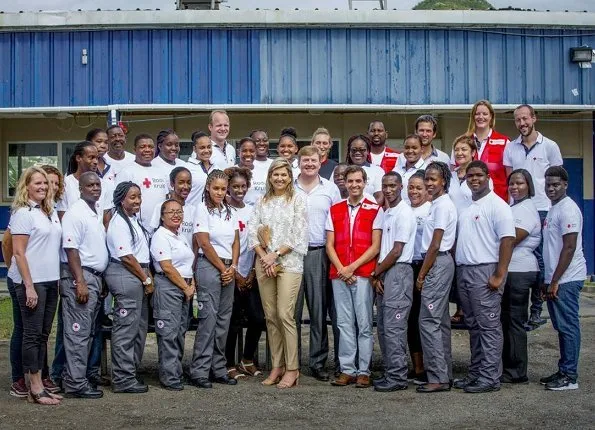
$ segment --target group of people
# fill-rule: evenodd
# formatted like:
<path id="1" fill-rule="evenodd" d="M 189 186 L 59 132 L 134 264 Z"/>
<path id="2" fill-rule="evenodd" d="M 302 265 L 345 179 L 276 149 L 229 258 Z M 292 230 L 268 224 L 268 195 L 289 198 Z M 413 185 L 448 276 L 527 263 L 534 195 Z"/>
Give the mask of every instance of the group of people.
<path id="1" fill-rule="evenodd" d="M 256 352 L 263 329 L 267 331 L 273 367 L 261 384 L 284 389 L 299 385 L 300 326 L 305 298 L 310 318 L 309 375 L 337 386 L 373 387 L 378 392 L 401 390 L 413 379 L 420 393 L 449 391 L 453 386 L 471 394 L 498 390 L 501 383 L 527 382 L 527 322 L 530 291 L 534 291 L 532 318 L 540 318 L 541 297 L 547 298 L 549 313 L 560 340 L 558 371 L 540 381 L 550 390 L 576 389 L 580 335 L 578 316 L 579 293 L 587 273 L 582 248 L 582 214 L 566 192 L 569 180 L 557 144 L 537 132 L 533 107 L 521 104 L 513 113 L 519 137 L 513 141 L 495 131 L 495 113 L 488 100 L 475 103 L 467 132 L 455 139 L 451 155 L 433 147 L 438 122 L 430 115 L 419 116 L 413 133 L 404 139 L 402 154 L 386 146 L 388 133 L 382 121 L 371 121 L 367 133 L 350 137 L 344 163 L 328 158 L 333 144 L 328 129 L 316 129 L 309 145 L 299 148 L 295 129 L 283 129 L 277 143 L 278 158 L 270 159 L 268 132 L 256 129 L 235 147 L 227 141 L 231 125 L 226 111 L 212 111 L 207 132 L 192 133 L 193 152 L 187 162 L 180 159 L 180 137 L 172 130 L 162 130 L 155 139 L 145 133 L 134 137 L 134 154 L 125 151 L 126 135 L 120 124 L 93 130 L 75 147 L 65 177 L 53 166 L 30 167 L 21 174 L 2 248 L 9 268 L 8 283 L 13 302 L 15 328 L 11 341 L 12 395 L 50 406 L 61 403 L 63 397 L 102 398 L 101 386 L 111 384 L 115 393 L 144 393 L 149 388 L 138 374 L 151 313 L 157 337 L 160 385 L 167 390 L 183 390 L 185 376 L 194 387 L 211 388 L 213 383 L 235 385 L 241 378 L 260 375 Z M 467 377 L 452 380 L 450 300 L 461 308 L 452 318 L 462 318 L 470 333 L 471 360 Z M 104 315 L 111 315 L 111 380 L 99 374 Z M 375 305 L 384 376 L 372 381 L 369 375 L 374 343 L 373 315 Z M 194 318 L 197 328 L 189 369 L 182 370 L 185 333 Z M 47 364 L 47 343 L 57 307 L 59 311 L 55 355 L 51 368 Z M 335 375 L 329 376 L 327 314 L 331 319 L 335 345 Z M 236 340 L 246 327 L 244 348 L 236 362 Z M 413 367 L 408 371 L 407 348 Z"/>

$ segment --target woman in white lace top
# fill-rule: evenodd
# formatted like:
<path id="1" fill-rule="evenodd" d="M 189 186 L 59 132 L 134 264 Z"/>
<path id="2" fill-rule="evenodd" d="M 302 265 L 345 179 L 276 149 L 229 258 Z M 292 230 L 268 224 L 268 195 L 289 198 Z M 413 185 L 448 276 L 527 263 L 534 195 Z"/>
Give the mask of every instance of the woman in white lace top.
<path id="1" fill-rule="evenodd" d="M 249 238 L 249 247 L 254 249 L 258 257 L 255 266 L 262 303 L 265 314 L 272 358 L 273 369 L 262 385 L 275 385 L 279 388 L 289 388 L 297 384 L 299 379 L 298 346 L 296 324 L 294 316 L 297 297 L 301 283 L 303 268 L 303 257 L 307 254 L 308 236 L 306 202 L 304 197 L 294 191 L 294 183 L 291 166 L 286 160 L 278 158 L 271 164 L 267 176 L 265 195 L 257 201 L 251 218 L 248 224 Z"/>

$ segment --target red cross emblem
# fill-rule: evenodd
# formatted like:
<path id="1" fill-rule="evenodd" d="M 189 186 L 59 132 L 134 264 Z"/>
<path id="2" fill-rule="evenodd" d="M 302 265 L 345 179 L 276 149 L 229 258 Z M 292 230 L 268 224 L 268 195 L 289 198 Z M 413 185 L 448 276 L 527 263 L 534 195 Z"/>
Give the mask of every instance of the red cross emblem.
<path id="1" fill-rule="evenodd" d="M 146 188 L 150 188 L 150 187 L 152 183 L 148 178 L 147 179 L 146 177 L 142 183 Z"/>
<path id="2" fill-rule="evenodd" d="M 123 250 L 123 247 L 121 246 L 118 248 L 121 250 Z"/>
<path id="3" fill-rule="evenodd" d="M 239 227 L 240 231 L 242 231 L 246 228 L 246 224 L 244 224 L 240 219 L 239 223 Z"/>
<path id="4" fill-rule="evenodd" d="M 476 221 L 480 218 L 479 215 L 476 215 L 475 218 Z"/>
<path id="5" fill-rule="evenodd" d="M 66 241 L 71 242 L 71 238 L 67 238 L 69 239 Z"/>
<path id="6" fill-rule="evenodd" d="M 567 228 L 571 228 L 571 224 L 569 224 L 568 223 Z"/>

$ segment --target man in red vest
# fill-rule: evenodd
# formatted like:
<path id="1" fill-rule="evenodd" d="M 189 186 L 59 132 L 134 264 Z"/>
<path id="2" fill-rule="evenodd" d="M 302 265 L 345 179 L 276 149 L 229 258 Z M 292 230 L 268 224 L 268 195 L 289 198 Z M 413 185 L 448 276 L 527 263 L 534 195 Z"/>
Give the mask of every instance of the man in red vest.
<path id="1" fill-rule="evenodd" d="M 388 134 L 383 123 L 383 122 L 376 120 L 370 123 L 368 130 L 368 136 L 371 141 L 371 151 L 370 155 L 371 159 L 371 164 L 379 166 L 387 173 L 395 167 L 399 153 L 399 152 L 386 146 L 386 141 Z"/>
<path id="2" fill-rule="evenodd" d="M 364 197 L 363 192 L 368 178 L 363 168 L 351 165 L 345 170 L 345 182 L 349 195 L 347 199 L 331 206 L 326 225 L 327 237 L 326 249 L 331 263 L 330 274 L 339 331 L 339 359 L 341 370 L 339 377 L 330 383 L 336 386 L 345 386 L 355 383 L 356 387 L 365 388 L 371 385 L 369 369 L 373 350 L 373 289 L 370 282 L 371 275 L 375 268 L 375 258 L 380 251 L 383 212 L 379 205 Z M 355 356 L 359 356 L 357 364 Z"/>

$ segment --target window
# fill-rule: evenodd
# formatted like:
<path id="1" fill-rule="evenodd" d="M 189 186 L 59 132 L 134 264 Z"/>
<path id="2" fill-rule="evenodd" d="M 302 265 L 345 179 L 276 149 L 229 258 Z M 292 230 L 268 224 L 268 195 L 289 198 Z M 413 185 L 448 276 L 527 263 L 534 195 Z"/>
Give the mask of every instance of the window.
<path id="1" fill-rule="evenodd" d="M 17 183 L 22 172 L 29 167 L 36 165 L 42 165 L 46 164 L 58 167 L 58 144 L 54 142 L 28 142 L 22 143 L 8 143 L 8 179 L 7 183 L 8 187 L 7 197 L 14 197 Z"/>

